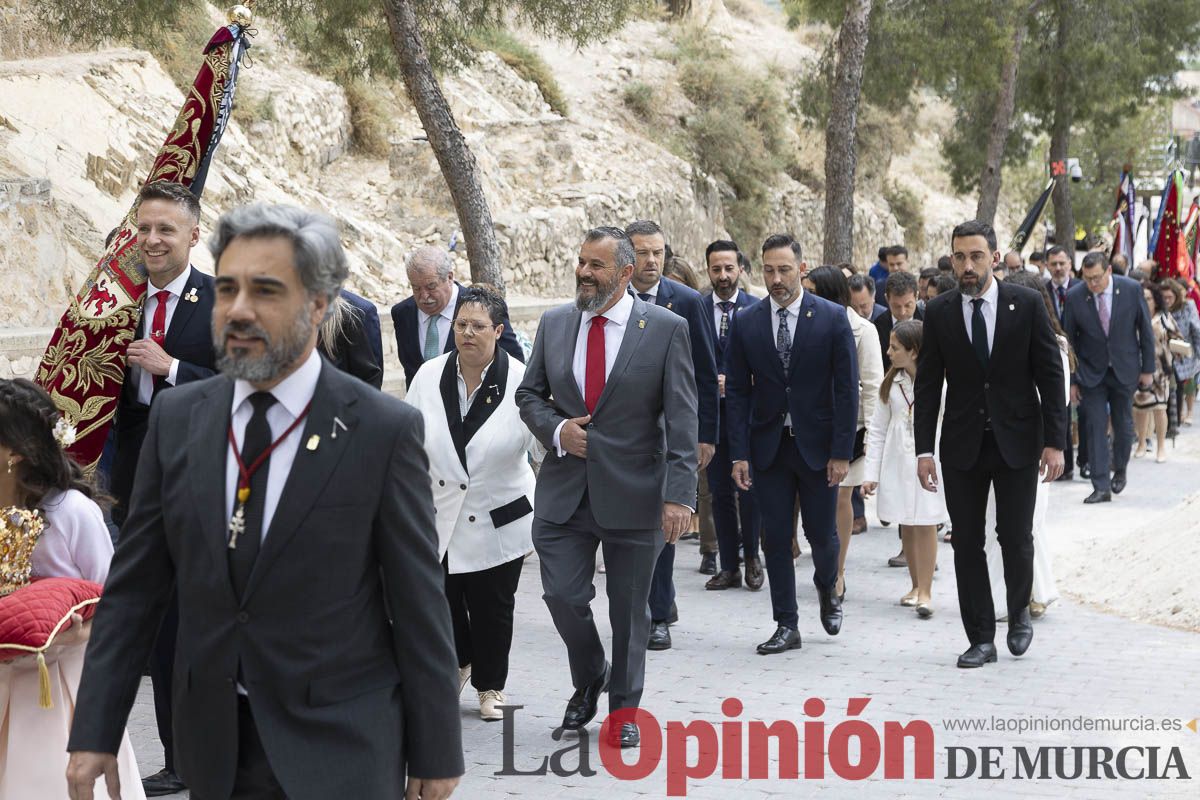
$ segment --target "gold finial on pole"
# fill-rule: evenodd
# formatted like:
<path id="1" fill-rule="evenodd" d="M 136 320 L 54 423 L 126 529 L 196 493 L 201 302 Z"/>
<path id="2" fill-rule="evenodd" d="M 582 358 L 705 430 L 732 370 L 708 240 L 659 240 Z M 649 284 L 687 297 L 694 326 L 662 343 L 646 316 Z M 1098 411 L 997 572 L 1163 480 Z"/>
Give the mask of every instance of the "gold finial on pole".
<path id="1" fill-rule="evenodd" d="M 253 0 L 246 0 L 246 3 L 233 6 L 227 10 L 226 16 L 229 23 L 238 25 L 244 28 L 250 25 L 253 19 Z"/>

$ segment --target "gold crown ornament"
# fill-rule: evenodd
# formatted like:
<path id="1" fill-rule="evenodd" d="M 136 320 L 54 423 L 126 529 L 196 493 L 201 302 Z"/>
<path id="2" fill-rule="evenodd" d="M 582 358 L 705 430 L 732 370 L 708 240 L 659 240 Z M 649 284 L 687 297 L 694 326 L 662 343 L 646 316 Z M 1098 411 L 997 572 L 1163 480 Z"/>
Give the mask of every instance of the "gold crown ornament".
<path id="1" fill-rule="evenodd" d="M 253 5 L 253 0 L 249 0 L 244 4 L 235 5 L 226 10 L 226 17 L 229 24 L 235 24 L 245 28 L 249 26 L 253 19 L 253 13 L 251 8 Z"/>
<path id="2" fill-rule="evenodd" d="M 32 571 L 31 559 L 35 546 L 45 527 L 45 522 L 39 511 L 15 507 L 0 510 L 0 597 L 8 595 L 30 583 Z"/>

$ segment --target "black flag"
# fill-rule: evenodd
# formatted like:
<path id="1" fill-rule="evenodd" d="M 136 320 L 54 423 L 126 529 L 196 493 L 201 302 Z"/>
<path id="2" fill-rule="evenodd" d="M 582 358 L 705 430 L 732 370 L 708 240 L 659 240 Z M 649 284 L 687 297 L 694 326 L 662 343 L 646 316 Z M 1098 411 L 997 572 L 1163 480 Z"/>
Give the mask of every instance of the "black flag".
<path id="1" fill-rule="evenodd" d="M 1012 238 L 1009 249 L 1020 253 L 1032 234 L 1035 227 L 1052 193 L 1054 186 L 1054 179 L 1051 179 L 1031 208 Z"/>

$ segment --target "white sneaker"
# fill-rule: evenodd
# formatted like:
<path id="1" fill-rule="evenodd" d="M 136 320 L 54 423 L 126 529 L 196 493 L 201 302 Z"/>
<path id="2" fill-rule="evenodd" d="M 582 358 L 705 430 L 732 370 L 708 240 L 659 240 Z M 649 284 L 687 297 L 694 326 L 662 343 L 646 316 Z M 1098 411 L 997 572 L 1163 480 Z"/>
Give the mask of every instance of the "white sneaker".
<path id="1" fill-rule="evenodd" d="M 478 693 L 480 705 L 480 715 L 483 720 L 488 721 L 497 721 L 502 720 L 503 716 L 501 710 L 497 707 L 506 704 L 506 698 L 503 692 L 498 690 L 488 690 Z"/>
<path id="2" fill-rule="evenodd" d="M 459 689 L 460 696 L 470 680 L 472 672 L 471 665 L 469 664 L 464 667 L 460 667 L 459 669 L 460 691 Z"/>

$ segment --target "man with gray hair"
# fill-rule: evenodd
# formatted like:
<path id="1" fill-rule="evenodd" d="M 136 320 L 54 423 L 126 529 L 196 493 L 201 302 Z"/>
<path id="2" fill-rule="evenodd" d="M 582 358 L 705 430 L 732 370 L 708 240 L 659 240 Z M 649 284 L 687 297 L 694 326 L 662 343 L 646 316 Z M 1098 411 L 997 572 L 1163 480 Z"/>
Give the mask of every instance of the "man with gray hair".
<path id="1" fill-rule="evenodd" d="M 74 713 L 67 778 L 71 797 L 91 799 L 98 776 L 104 775 L 110 797 L 118 797 L 121 784 L 114 755 L 168 596 L 177 586 L 179 617 L 174 693 L 176 763 L 194 798 L 262 798 L 393 797 L 408 796 L 437 800 L 448 797 L 463 771 L 451 627 L 437 551 L 433 506 L 420 412 L 337 370 L 316 353 L 317 331 L 348 272 L 334 223 L 325 215 L 288 206 L 255 205 L 222 216 L 213 243 L 217 294 L 211 321 L 221 375 L 166 392 L 153 407 L 125 528 L 95 620 Z"/>
<path id="2" fill-rule="evenodd" d="M 414 251 L 406 261 L 406 273 L 414 294 L 393 306 L 391 312 L 397 344 L 397 353 L 405 374 L 406 384 L 410 385 L 417 371 L 424 362 L 456 348 L 451 328 L 463 286 L 455 280 L 453 260 L 448 250 L 439 247 L 423 246 Z M 504 329 L 498 345 L 522 363 L 526 358 L 515 335 L 505 306 L 503 318 Z"/>
<path id="3" fill-rule="evenodd" d="M 600 695 L 608 690 L 611 713 L 607 731 L 613 746 L 637 747 L 641 737 L 629 710 L 641 705 L 650 621 L 648 598 L 656 561 L 665 544 L 674 544 L 689 525 L 696 502 L 698 439 L 697 393 L 686 319 L 626 292 L 635 266 L 633 245 L 622 229 L 606 227 L 587 232 L 576 265 L 577 302 L 550 309 L 542 317 L 525 377 L 515 396 L 523 420 L 548 451 L 537 479 L 532 540 L 540 558 L 544 599 L 567 650 L 574 693 L 567 706 L 562 728 L 581 731 L 595 716 Z M 597 546 L 603 548 L 613 643 L 610 667 L 590 609 Z"/>

